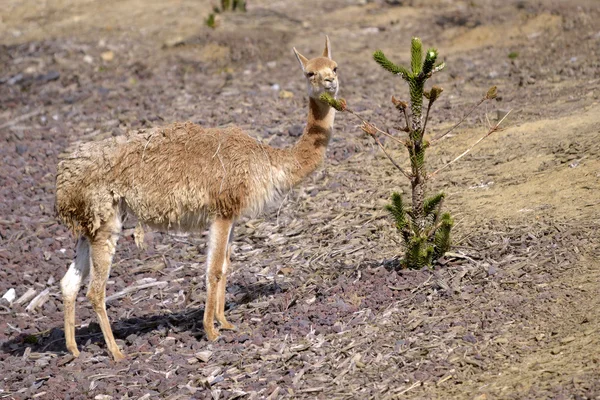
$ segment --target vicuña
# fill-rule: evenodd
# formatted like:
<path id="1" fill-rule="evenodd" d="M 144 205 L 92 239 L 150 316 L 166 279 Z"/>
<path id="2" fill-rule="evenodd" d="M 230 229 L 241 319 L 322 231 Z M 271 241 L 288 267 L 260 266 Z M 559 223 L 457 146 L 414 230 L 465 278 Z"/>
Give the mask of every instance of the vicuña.
<path id="1" fill-rule="evenodd" d="M 224 315 L 226 278 L 230 264 L 231 244 L 234 222 L 244 215 L 256 215 L 316 169 L 323 160 L 332 134 L 335 110 L 318 98 L 326 92 L 335 96 L 338 90 L 337 65 L 332 59 L 328 37 L 322 56 L 309 60 L 293 49 L 306 78 L 309 101 L 307 125 L 297 143 L 292 148 L 281 149 L 263 145 L 237 127 L 207 129 L 189 122 L 172 124 L 164 127 L 131 132 L 124 136 L 83 144 L 59 163 L 56 186 L 56 210 L 59 217 L 78 237 L 75 259 L 61 281 L 64 309 L 66 347 L 75 356 L 79 355 L 75 337 L 75 303 L 82 281 L 91 274 L 87 295 L 96 313 L 109 351 L 117 362 L 124 358 L 114 339 L 105 307 L 105 289 L 123 219 L 128 214 L 135 214 L 141 227 L 167 231 L 198 232 L 210 225 L 206 280 L 207 294 L 203 322 L 208 340 L 216 340 L 219 334 L 214 325 L 215 317 L 222 329 L 236 329 Z"/>

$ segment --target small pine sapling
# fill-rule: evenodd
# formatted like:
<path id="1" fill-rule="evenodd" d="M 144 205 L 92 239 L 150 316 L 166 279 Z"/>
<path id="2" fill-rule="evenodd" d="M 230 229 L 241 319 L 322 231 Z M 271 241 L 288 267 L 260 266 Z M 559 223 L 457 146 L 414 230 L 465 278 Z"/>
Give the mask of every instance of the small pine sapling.
<path id="1" fill-rule="evenodd" d="M 243 0 L 220 0 L 220 7 L 216 6 L 213 7 L 213 12 L 205 19 L 205 23 L 209 28 L 215 29 L 218 25 L 217 19 L 217 15 L 224 12 L 233 11 L 237 11 L 246 12 L 247 1 Z"/>
<path id="2" fill-rule="evenodd" d="M 390 161 L 411 182 L 411 207 L 407 208 L 400 194 L 396 192 L 392 193 L 391 203 L 386 207 L 395 220 L 395 224 L 402 237 L 405 248 L 405 255 L 402 262 L 404 268 L 419 269 L 431 265 L 449 250 L 451 243 L 451 230 L 454 222 L 450 214 L 441 212 L 445 194 L 439 193 L 429 197 L 425 196 L 427 181 L 440 171 L 464 156 L 481 141 L 494 132 L 498 131 L 504 118 L 489 129 L 487 133 L 464 152 L 456 158 L 432 173 L 426 172 L 425 151 L 432 144 L 437 142 L 458 126 L 480 105 L 485 101 L 496 98 L 496 86 L 490 88 L 486 94 L 458 123 L 445 133 L 430 141 L 425 139 L 426 128 L 432 106 L 444 90 L 436 85 L 429 90 L 425 90 L 425 82 L 436 73 L 443 70 L 445 63 L 436 64 L 438 53 L 436 49 L 428 49 L 424 57 L 420 38 L 413 38 L 411 45 L 411 69 L 392 63 L 380 49 L 373 54 L 374 59 L 381 67 L 406 81 L 409 87 L 410 101 L 407 103 L 392 96 L 392 103 L 401 114 L 407 125 L 401 130 L 407 133 L 406 138 L 398 138 L 378 128 L 347 107 L 345 99 L 338 100 L 325 93 L 321 98 L 339 111 L 351 113 L 362 121 L 361 129 L 375 140 L 379 147 Z M 410 171 L 406 170 L 392 158 L 377 136 L 382 134 L 407 148 L 410 164 Z M 423 120 L 423 98 L 427 99 L 427 106 Z"/>

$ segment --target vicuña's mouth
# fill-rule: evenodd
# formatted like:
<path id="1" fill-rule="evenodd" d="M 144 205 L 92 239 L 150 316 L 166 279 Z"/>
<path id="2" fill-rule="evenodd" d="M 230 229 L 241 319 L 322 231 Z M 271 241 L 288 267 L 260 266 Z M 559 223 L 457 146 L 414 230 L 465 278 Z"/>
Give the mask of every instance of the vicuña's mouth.
<path id="1" fill-rule="evenodd" d="M 329 86 L 331 87 L 326 87 L 325 90 L 330 93 L 336 93 L 337 89 L 337 86 Z"/>

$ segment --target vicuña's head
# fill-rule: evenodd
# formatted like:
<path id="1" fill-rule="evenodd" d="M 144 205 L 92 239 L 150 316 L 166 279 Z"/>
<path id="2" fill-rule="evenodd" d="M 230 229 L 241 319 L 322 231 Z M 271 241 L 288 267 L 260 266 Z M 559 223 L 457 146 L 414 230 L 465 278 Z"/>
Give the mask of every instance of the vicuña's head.
<path id="1" fill-rule="evenodd" d="M 308 92 L 310 98 L 318 99 L 325 91 L 335 97 L 338 90 L 337 63 L 331 59 L 331 48 L 329 39 L 326 35 L 326 41 L 322 56 L 311 59 L 310 60 L 302 55 L 294 48 L 294 52 L 301 66 L 307 80 Z"/>

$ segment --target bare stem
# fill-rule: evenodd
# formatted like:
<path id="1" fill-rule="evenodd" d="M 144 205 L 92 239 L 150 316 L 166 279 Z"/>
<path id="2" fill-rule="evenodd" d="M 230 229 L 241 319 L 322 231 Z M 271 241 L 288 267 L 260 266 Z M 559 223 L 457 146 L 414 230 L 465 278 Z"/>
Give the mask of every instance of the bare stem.
<path id="1" fill-rule="evenodd" d="M 462 117 L 460 121 L 447 131 L 441 135 L 432 140 L 431 143 L 435 143 L 450 133 L 456 128 L 463 123 L 465 119 L 476 109 L 484 102 L 489 99 L 485 97 L 484 97 L 476 104 Z"/>
<path id="2" fill-rule="evenodd" d="M 385 149 L 385 148 L 375 133 L 380 133 L 404 145 L 406 144 L 399 139 L 393 136 L 388 133 L 383 131 L 363 118 L 355 112 L 346 107 L 344 111 L 349 113 L 353 115 L 359 119 L 363 124 L 363 130 L 369 134 L 375 141 L 379 147 L 394 166 L 406 177 L 410 179 L 411 176 L 393 159 Z"/>
<path id="3" fill-rule="evenodd" d="M 457 157 L 443 166 L 438 169 L 429 175 L 428 178 L 432 178 L 435 175 L 442 170 L 446 168 L 466 155 L 476 146 L 482 141 L 493 133 L 500 130 L 500 125 L 508 116 L 512 112 L 512 108 L 497 124 L 490 128 L 488 132 L 474 143 L 470 147 Z"/>
<path id="4" fill-rule="evenodd" d="M 424 137 L 427 124 L 431 107 L 432 107 L 432 102 L 431 99 L 428 103 L 428 105 L 424 122 L 421 134 L 421 137 Z"/>
<path id="5" fill-rule="evenodd" d="M 405 117 L 406 125 L 409 131 L 410 131 L 410 125 L 408 113 L 406 108 L 404 108 L 403 111 Z"/>
<path id="6" fill-rule="evenodd" d="M 380 141 L 375 135 L 371 135 L 375 141 L 382 151 L 394 166 L 406 177 L 410 179 L 411 176 L 389 155 Z"/>
<path id="7" fill-rule="evenodd" d="M 355 116 L 364 124 L 368 125 L 374 129 L 379 133 L 395 141 L 400 144 L 405 145 L 404 141 L 378 128 L 374 125 L 363 118 L 355 112 L 349 108 L 345 108 L 347 109 L 343 110 Z"/>

